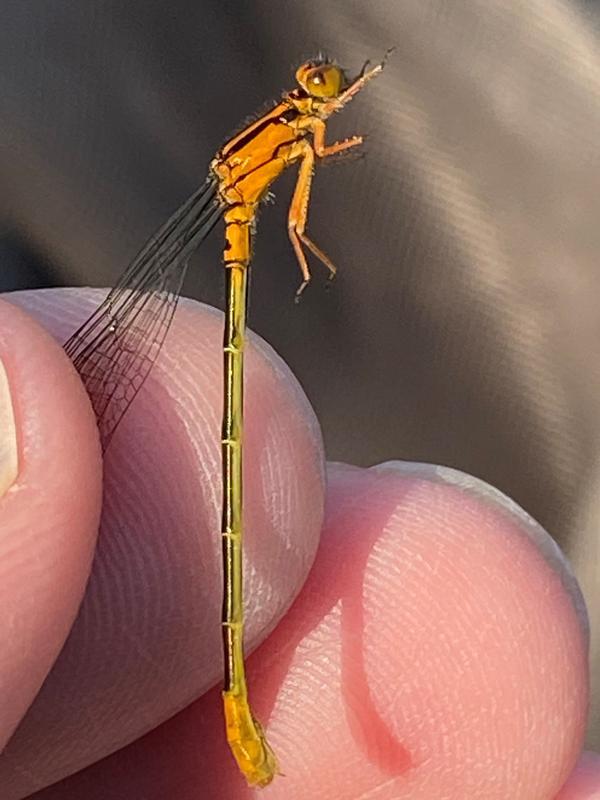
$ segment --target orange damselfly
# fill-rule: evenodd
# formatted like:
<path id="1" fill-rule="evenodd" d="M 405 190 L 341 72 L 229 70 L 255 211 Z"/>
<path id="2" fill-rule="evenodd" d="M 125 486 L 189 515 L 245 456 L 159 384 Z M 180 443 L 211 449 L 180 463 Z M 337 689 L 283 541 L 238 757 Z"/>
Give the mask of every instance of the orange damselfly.
<path id="1" fill-rule="evenodd" d="M 303 276 L 297 298 L 311 279 L 305 249 L 312 253 L 334 277 L 335 267 L 327 255 L 305 234 L 311 184 L 315 162 L 362 144 L 363 138 L 357 135 L 329 145 L 325 143 L 326 119 L 341 109 L 383 69 L 389 50 L 380 64 L 369 69 L 369 61 L 358 76 L 349 82 L 340 66 L 323 57 L 303 63 L 296 72 L 297 88 L 283 94 L 280 102 L 225 143 L 210 163 L 209 178 L 172 216 L 146 244 L 93 315 L 64 344 L 89 393 L 98 422 L 102 446 L 105 451 L 119 423 L 152 368 L 166 336 L 178 299 L 190 257 L 222 216 L 225 223 L 224 263 L 226 278 L 222 444 L 223 482 L 222 536 L 224 581 L 222 628 L 224 655 L 224 681 L 223 698 L 227 739 L 241 771 L 250 784 L 267 785 L 277 772 L 277 761 L 249 705 L 243 651 L 242 508 L 243 355 L 245 342 L 247 279 L 251 256 L 251 246 L 259 203 L 267 197 L 270 185 L 288 166 L 299 163 L 298 179 L 288 215 L 288 232 Z"/>

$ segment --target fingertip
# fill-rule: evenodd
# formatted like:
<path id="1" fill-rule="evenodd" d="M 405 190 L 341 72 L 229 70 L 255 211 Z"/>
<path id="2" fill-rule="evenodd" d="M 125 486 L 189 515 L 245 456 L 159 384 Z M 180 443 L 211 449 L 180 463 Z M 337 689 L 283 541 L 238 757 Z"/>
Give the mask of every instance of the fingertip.
<path id="1" fill-rule="evenodd" d="M 298 381 L 283 360 L 264 340 L 249 331 L 245 363 L 244 480 L 245 484 L 246 556 L 250 580 L 269 586 L 271 599 L 279 603 L 277 613 L 257 603 L 250 611 L 256 619 L 256 628 L 249 632 L 251 644 L 272 627 L 300 587 L 316 553 L 324 508 L 325 475 L 322 437 L 318 421 Z M 123 495 L 123 483 L 128 493 L 157 495 L 150 468 L 146 486 L 139 464 L 156 465 L 156 472 L 167 472 L 192 496 L 201 486 L 203 502 L 218 528 L 220 499 L 213 486 L 221 480 L 220 449 L 223 374 L 222 357 L 223 312 L 192 300 L 182 298 L 160 354 L 149 376 L 115 433 L 105 464 L 107 494 Z M 38 319 L 62 343 L 105 297 L 106 290 L 86 289 L 57 289 L 14 293 L 10 298 Z M 200 464 L 191 467 L 185 453 Z M 250 599 L 257 596 L 250 585 Z"/>
<path id="2" fill-rule="evenodd" d="M 278 628 L 248 662 L 254 709 L 266 728 L 284 774 L 264 791 L 269 797 L 296 800 L 311 798 L 373 796 L 386 800 L 444 797 L 555 797 L 576 759 L 584 733 L 587 697 L 585 635 L 569 593 L 552 566 L 505 508 L 484 503 L 473 493 L 437 480 L 433 471 L 336 467 L 330 470 L 326 525 L 315 564 L 302 592 Z M 74 798 L 110 796 L 117 789 L 127 796 L 161 797 L 168 793 L 178 800 L 192 800 L 200 779 L 205 792 L 216 799 L 245 796 L 246 789 L 225 746 L 219 698 L 216 690 L 131 747 L 42 795 L 50 799 L 68 787 Z M 563 800 L 588 800 L 582 795 Z"/>
<path id="3" fill-rule="evenodd" d="M 261 669 L 252 675 L 265 692 L 278 686 L 270 730 L 288 781 L 273 788 L 273 796 L 291 798 L 328 796 L 342 780 L 350 780 L 357 794 L 381 790 L 381 797 L 469 796 L 474 781 L 485 798 L 505 798 L 517 784 L 525 796 L 554 796 L 579 754 L 585 730 L 588 696 L 586 627 L 559 559 L 550 559 L 540 536 L 531 536 L 530 521 L 506 505 L 453 482 L 440 480 L 433 467 L 351 469 L 335 466 L 329 472 L 326 524 L 321 548 L 307 584 L 285 620 L 260 650 Z"/>
<path id="4" fill-rule="evenodd" d="M 3 433 L 12 437 L 10 423 L 12 418 L 16 452 L 15 471 L 0 500 L 0 601 L 3 611 L 0 621 L 0 639 L 3 643 L 0 671 L 5 690 L 0 723 L 0 738 L 5 742 L 35 694 L 64 642 L 77 610 L 89 571 L 98 522 L 101 499 L 101 463 L 95 422 L 88 401 L 75 372 L 57 344 L 25 314 L 9 302 L 2 300 L 0 304 L 0 356 L 6 377 L 5 388 L 10 395 L 10 415 L 5 393 Z"/>
<path id="5" fill-rule="evenodd" d="M 244 560 L 248 650 L 253 649 L 277 623 L 301 587 L 313 561 L 318 544 L 324 511 L 325 476 L 322 439 L 316 416 L 298 382 L 280 356 L 261 338 L 249 331 L 245 356 L 244 403 Z M 107 483 L 109 494 L 114 474 L 139 473 L 139 464 L 155 463 L 160 456 L 161 469 L 190 496 L 197 495 L 201 486 L 208 544 L 205 583 L 220 586 L 221 548 L 219 535 L 221 508 L 221 423 L 223 400 L 223 313 L 193 300 L 183 299 L 162 350 L 146 384 L 116 434 L 107 463 Z M 162 489 L 146 474 L 147 486 L 137 485 L 137 496 L 151 493 L 155 499 Z"/>
<path id="6" fill-rule="evenodd" d="M 600 755 L 591 752 L 587 752 L 582 754 L 575 768 L 562 789 L 554 800 L 596 800 L 600 795 Z"/>
<path id="7" fill-rule="evenodd" d="M 221 498 L 222 314 L 192 301 L 181 302 L 156 364 L 115 433 L 105 459 L 102 531 L 82 613 L 71 633 L 68 645 L 35 702 L 35 715 L 27 716 L 0 763 L 0 782 L 16 797 L 25 795 L 121 748 L 174 714 L 221 678 L 222 660 L 219 625 L 221 601 Z M 317 548 L 323 515 L 324 477 L 322 445 L 314 413 L 285 363 L 256 336 L 250 335 L 246 358 L 244 521 L 246 641 L 249 652 L 273 629 L 303 584 Z M 63 341 L 104 297 L 101 291 L 54 290 L 19 295 L 19 301 Z M 66 706 L 62 701 L 72 683 L 76 663 L 78 697 Z M 89 737 L 89 721 L 93 716 L 97 732 Z"/>

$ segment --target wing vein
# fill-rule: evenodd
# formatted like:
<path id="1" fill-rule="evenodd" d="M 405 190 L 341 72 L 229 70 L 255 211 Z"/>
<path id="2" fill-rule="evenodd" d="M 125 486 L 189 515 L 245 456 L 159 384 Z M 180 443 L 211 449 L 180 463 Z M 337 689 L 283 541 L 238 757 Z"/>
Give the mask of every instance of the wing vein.
<path id="1" fill-rule="evenodd" d="M 105 451 L 117 427 L 135 396 L 141 388 L 158 356 L 173 318 L 191 256 L 208 235 L 222 214 L 214 182 L 209 180 L 185 201 L 140 251 L 98 308 L 65 343 L 65 350 L 72 360 L 88 392 L 97 418 L 102 446 Z"/>

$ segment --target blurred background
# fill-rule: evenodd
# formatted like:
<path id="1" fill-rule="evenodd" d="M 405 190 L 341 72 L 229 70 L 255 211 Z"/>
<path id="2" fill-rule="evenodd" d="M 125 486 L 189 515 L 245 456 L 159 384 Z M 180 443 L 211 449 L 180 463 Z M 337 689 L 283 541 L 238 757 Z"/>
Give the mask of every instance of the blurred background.
<path id="1" fill-rule="evenodd" d="M 111 286 L 139 247 L 205 176 L 212 154 L 246 117 L 292 85 L 295 65 L 323 50 L 354 74 L 367 57 L 377 61 L 389 46 L 397 46 L 385 72 L 330 127 L 330 138 L 366 133 L 366 159 L 319 170 L 314 185 L 308 230 L 339 267 L 339 280 L 325 293 L 323 271 L 314 264 L 315 279 L 298 307 L 292 302 L 300 277 L 284 224 L 295 176 L 287 175 L 275 187 L 277 205 L 265 207 L 260 218 L 252 282 L 251 326 L 277 349 L 296 373 L 320 418 L 329 458 L 363 464 L 398 458 L 446 464 L 476 475 L 510 495 L 548 529 L 571 558 L 591 611 L 593 681 L 600 680 L 600 193 L 600 2 L 578 0 L 369 0 L 287 2 L 223 0 L 54 0 L 50 3 L 3 0 L 0 45 L 0 290 L 66 285 Z M 217 232 L 195 258 L 185 293 L 222 306 L 221 236 Z M 600 693 L 596 690 L 588 744 L 600 749 Z"/>

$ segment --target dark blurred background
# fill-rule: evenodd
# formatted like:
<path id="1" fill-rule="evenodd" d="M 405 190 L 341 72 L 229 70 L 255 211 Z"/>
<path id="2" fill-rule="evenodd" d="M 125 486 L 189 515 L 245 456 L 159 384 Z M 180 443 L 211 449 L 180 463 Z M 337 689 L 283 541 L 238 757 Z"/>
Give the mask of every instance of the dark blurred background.
<path id="1" fill-rule="evenodd" d="M 284 2 L 220 0 L 55 0 L 48 2 L 3 1 L 0 39 L 0 290 L 66 285 L 111 285 L 146 238 L 204 178 L 211 155 L 244 118 L 292 84 L 295 65 L 323 49 L 353 73 L 394 44 L 397 48 L 384 74 L 330 126 L 330 137 L 367 134 L 366 159 L 318 171 L 309 218 L 309 231 L 340 268 L 339 281 L 325 293 L 323 271 L 315 264 L 315 278 L 298 307 L 292 299 L 300 278 L 284 225 L 294 176 L 288 175 L 275 187 L 278 203 L 262 210 L 253 272 L 251 324 L 291 364 L 319 415 L 329 458 L 364 464 L 395 458 L 443 463 L 476 475 L 508 493 L 548 529 L 570 556 L 589 603 L 593 633 L 600 625 L 599 535 L 600 521 L 600 10 L 598 2 L 546 0 L 370 0 Z M 196 258 L 185 293 L 222 305 L 221 236 L 216 233 Z M 595 702 L 589 743 L 600 746 L 600 702 Z M 600 673 L 600 651 L 595 634 L 591 643 L 594 673 Z"/>

